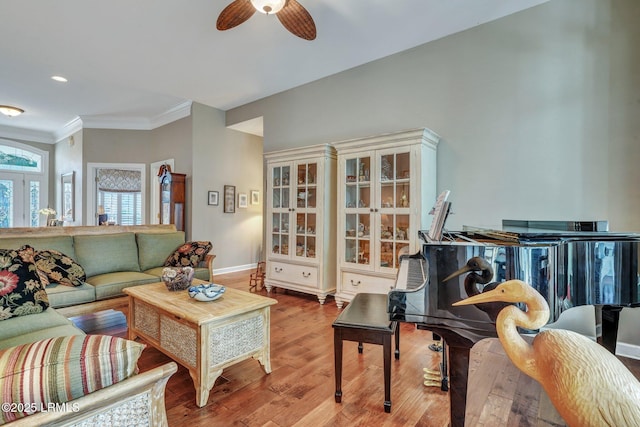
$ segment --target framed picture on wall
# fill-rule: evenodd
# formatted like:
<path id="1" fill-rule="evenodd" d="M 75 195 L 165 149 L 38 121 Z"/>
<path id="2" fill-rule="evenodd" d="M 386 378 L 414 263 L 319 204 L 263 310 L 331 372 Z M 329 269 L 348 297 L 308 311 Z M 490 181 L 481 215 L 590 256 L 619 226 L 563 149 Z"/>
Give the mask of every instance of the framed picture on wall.
<path id="1" fill-rule="evenodd" d="M 223 209 L 224 213 L 235 213 L 235 186 L 229 185 L 224 185 L 224 207 Z"/>
<path id="2" fill-rule="evenodd" d="M 208 191 L 208 205 L 211 205 L 218 206 L 219 202 L 219 195 L 218 191 Z"/>
<path id="3" fill-rule="evenodd" d="M 239 193 L 238 200 L 238 207 L 241 208 L 247 208 L 248 206 L 248 198 L 246 193 Z"/>
<path id="4" fill-rule="evenodd" d="M 251 198 L 251 204 L 254 205 L 258 205 L 259 203 L 259 191 L 255 190 L 253 190 L 250 192 Z"/>

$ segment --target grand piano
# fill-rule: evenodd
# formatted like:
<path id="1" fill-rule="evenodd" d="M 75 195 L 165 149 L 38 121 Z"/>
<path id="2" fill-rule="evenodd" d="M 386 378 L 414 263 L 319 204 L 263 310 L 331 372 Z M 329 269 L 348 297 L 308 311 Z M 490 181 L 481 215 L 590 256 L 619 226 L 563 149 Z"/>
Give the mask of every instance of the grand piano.
<path id="1" fill-rule="evenodd" d="M 419 253 L 402 256 L 396 286 L 388 295 L 388 311 L 391 320 L 415 323 L 419 328 L 431 331 L 443 339 L 447 349 L 451 421 L 451 426 L 464 426 L 470 349 L 477 342 L 488 337 L 497 337 L 494 317 L 475 306 L 452 307 L 452 304 L 467 297 L 464 285 L 465 274 L 444 282 L 445 278 L 464 267 L 472 257 L 481 257 L 492 266 L 494 283 L 517 278 L 536 288 L 548 301 L 551 313 L 549 322 L 555 322 L 562 315 L 577 306 L 592 305 L 596 307 L 600 343 L 615 353 L 619 312 L 624 306 L 640 306 L 640 286 L 638 273 L 640 235 L 631 233 L 616 233 L 598 230 L 607 227 L 606 223 L 505 221 L 500 229 L 468 227 L 459 232 L 452 232 L 441 242 L 429 242 L 426 232 L 418 232 L 424 243 Z"/>

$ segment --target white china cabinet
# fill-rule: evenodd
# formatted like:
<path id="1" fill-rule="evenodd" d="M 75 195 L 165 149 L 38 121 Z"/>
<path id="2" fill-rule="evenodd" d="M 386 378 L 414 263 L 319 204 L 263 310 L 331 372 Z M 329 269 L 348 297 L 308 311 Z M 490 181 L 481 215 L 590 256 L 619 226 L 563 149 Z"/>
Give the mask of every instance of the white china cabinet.
<path id="1" fill-rule="evenodd" d="M 428 229 L 431 219 L 428 214 L 436 199 L 436 150 L 440 137 L 427 128 L 412 130 L 331 144 L 337 149 L 338 160 L 337 290 L 335 297 L 339 308 L 359 292 L 386 293 L 395 286 L 399 255 L 403 253 L 416 253 L 420 250 L 418 230 Z"/>
<path id="2" fill-rule="evenodd" d="M 327 295 L 335 292 L 336 202 L 335 192 L 336 160 L 335 149 L 327 144 L 315 146 L 265 153 L 268 171 L 267 182 L 266 237 L 267 245 L 266 274 L 265 285 L 269 293 L 272 287 L 278 287 L 316 295 L 320 303 L 324 304 Z"/>

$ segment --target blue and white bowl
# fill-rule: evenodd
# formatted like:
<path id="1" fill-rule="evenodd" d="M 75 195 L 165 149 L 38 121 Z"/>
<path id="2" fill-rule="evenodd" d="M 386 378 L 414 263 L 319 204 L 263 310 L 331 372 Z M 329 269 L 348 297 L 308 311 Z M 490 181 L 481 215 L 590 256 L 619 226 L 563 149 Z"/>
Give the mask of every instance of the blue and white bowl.
<path id="1" fill-rule="evenodd" d="M 200 284 L 202 285 L 192 286 L 188 289 L 189 296 L 194 299 L 198 301 L 205 302 L 213 301 L 219 298 L 223 295 L 225 291 L 225 287 L 221 285 L 215 284 Z"/>

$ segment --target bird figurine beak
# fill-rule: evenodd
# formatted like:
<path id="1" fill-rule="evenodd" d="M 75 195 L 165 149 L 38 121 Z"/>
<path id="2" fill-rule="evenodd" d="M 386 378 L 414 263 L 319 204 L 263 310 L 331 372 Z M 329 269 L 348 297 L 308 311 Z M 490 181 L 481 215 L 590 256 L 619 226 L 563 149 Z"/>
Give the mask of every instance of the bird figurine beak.
<path id="1" fill-rule="evenodd" d="M 504 301 L 500 298 L 503 292 L 500 288 L 496 288 L 496 289 L 482 293 L 476 295 L 451 304 L 454 306 L 469 305 L 481 303 Z"/>
<path id="2" fill-rule="evenodd" d="M 466 265 L 464 266 L 448 276 L 442 281 L 445 282 L 449 280 L 459 276 L 472 270 L 471 266 Z"/>

